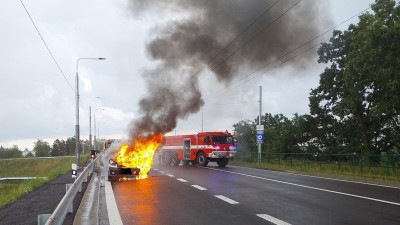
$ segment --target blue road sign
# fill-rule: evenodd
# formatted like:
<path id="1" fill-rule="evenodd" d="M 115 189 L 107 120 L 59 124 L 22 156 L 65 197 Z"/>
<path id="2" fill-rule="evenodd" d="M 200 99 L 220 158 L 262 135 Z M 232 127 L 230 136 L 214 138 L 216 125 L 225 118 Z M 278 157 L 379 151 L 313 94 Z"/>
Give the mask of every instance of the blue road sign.
<path id="1" fill-rule="evenodd" d="M 264 141 L 264 130 L 257 130 L 256 133 L 256 143 L 258 144 L 262 144 Z"/>

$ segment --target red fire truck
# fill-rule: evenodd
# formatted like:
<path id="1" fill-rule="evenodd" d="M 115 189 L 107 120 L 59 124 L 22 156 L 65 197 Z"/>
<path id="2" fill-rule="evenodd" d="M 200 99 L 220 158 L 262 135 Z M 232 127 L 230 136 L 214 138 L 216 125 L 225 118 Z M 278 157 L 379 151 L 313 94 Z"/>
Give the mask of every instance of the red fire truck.
<path id="1" fill-rule="evenodd" d="M 232 135 L 228 131 L 224 132 L 203 132 L 195 134 L 172 136 L 165 136 L 165 144 L 158 150 L 160 164 L 177 165 L 182 161 L 184 165 L 193 164 L 191 165 L 207 166 L 208 162 L 216 162 L 221 167 L 225 167 L 228 163 L 228 159 L 232 159 L 236 153 L 236 147 Z"/>

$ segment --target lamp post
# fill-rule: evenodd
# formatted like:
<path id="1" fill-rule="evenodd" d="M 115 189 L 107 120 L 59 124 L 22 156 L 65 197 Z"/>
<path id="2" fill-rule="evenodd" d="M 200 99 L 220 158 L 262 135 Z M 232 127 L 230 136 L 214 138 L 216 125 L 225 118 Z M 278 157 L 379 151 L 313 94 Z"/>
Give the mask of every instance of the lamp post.
<path id="1" fill-rule="evenodd" d="M 92 132 L 91 123 L 91 105 L 89 108 L 89 143 L 90 147 L 89 151 L 92 150 L 92 135 L 91 130 Z"/>
<path id="2" fill-rule="evenodd" d="M 78 71 L 79 61 L 82 60 L 105 60 L 105 58 L 78 58 L 76 64 L 76 119 L 75 134 L 76 144 L 75 148 L 76 154 L 76 163 L 79 168 L 80 154 L 80 137 L 79 118 L 79 80 Z"/>

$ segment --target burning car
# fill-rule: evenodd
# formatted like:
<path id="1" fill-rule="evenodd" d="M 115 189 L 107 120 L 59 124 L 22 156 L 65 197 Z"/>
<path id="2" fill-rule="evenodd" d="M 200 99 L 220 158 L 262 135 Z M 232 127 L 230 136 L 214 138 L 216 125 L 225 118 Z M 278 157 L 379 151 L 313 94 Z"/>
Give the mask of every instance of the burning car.
<path id="1" fill-rule="evenodd" d="M 108 165 L 108 180 L 112 180 L 131 179 L 136 179 L 136 178 L 140 173 L 140 168 L 131 168 L 122 166 L 117 164 L 114 160 L 110 159 Z"/>
<path id="2" fill-rule="evenodd" d="M 116 148 L 111 144 L 110 148 L 106 152 L 110 158 L 108 158 L 108 176 L 109 180 L 134 179 L 144 179 L 148 178 L 148 173 L 153 163 L 154 152 L 158 149 L 162 142 L 164 137 L 162 134 L 155 134 L 155 135 L 143 137 L 138 137 L 133 141 L 128 144 L 119 145 Z"/>

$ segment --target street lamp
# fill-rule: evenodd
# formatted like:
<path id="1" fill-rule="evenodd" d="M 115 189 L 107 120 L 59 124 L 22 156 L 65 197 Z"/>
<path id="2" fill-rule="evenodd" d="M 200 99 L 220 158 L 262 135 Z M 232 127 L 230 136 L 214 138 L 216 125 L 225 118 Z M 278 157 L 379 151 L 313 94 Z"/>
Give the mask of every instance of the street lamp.
<path id="1" fill-rule="evenodd" d="M 91 117 L 92 113 L 91 106 L 89 108 L 89 136 L 90 148 L 93 149 L 92 134 L 92 125 L 91 127 L 92 115 Z M 93 113 L 95 117 L 95 114 L 96 110 L 100 110 L 98 109 L 94 109 L 94 113 Z M 103 107 L 101 110 L 105 110 Z M 95 98 L 99 98 L 101 97 L 97 97 Z"/>
<path id="2" fill-rule="evenodd" d="M 79 166 L 80 156 L 80 152 L 79 148 L 80 144 L 80 138 L 79 119 L 79 80 L 78 71 L 79 61 L 82 60 L 105 60 L 105 58 L 78 58 L 76 64 L 76 125 L 75 129 L 76 149 L 75 148 L 76 154 L 76 162 L 77 166 Z"/>

